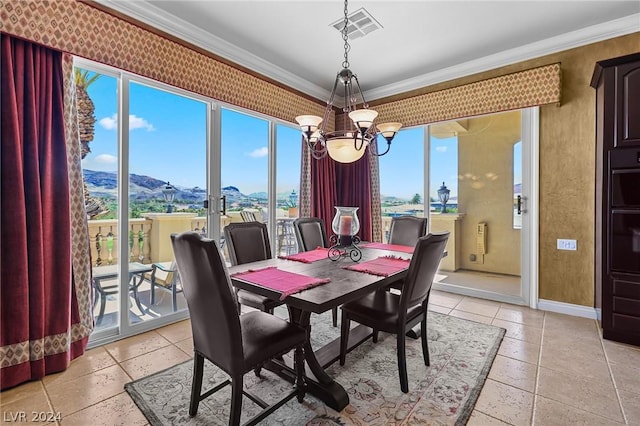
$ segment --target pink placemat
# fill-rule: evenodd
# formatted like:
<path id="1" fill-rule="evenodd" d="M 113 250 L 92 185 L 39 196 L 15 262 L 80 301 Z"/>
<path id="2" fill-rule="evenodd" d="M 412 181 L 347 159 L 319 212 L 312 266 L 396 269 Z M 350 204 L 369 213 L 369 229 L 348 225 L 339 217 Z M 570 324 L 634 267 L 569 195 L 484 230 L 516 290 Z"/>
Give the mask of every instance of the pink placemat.
<path id="1" fill-rule="evenodd" d="M 295 261 L 306 263 L 311 263 L 328 258 L 328 248 L 318 247 L 316 249 L 291 255 L 285 256 L 279 256 L 280 258 Z"/>
<path id="2" fill-rule="evenodd" d="M 281 292 L 280 300 L 284 300 L 289 295 L 323 284 L 330 282 L 330 279 L 323 279 L 285 271 L 280 270 L 275 267 L 267 267 L 265 268 L 232 274 L 232 277 L 240 278 L 246 281 L 248 281 L 276 291 Z"/>
<path id="3" fill-rule="evenodd" d="M 410 260 L 400 258 L 392 256 L 382 256 L 375 259 L 361 263 L 343 267 L 347 269 L 379 276 L 387 276 L 407 268 L 410 264 Z"/>
<path id="4" fill-rule="evenodd" d="M 369 243 L 360 247 L 365 248 L 380 249 L 385 250 L 396 251 L 408 253 L 414 253 L 414 247 L 410 246 L 399 245 L 391 244 L 379 243 L 375 242 L 373 243 Z"/>

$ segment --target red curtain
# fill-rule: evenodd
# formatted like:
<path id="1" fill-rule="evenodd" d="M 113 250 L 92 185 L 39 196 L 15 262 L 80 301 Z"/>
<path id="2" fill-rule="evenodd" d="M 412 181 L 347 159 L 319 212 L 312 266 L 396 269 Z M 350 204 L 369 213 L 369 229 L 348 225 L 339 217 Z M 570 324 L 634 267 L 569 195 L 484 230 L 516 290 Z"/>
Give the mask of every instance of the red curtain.
<path id="1" fill-rule="evenodd" d="M 311 158 L 311 216 L 321 218 L 324 222 L 328 237 L 332 236 L 331 223 L 335 213 L 335 206 L 341 204 L 337 204 L 336 179 L 336 162 L 327 156 L 318 160 Z"/>
<path id="2" fill-rule="evenodd" d="M 358 218 L 360 222 L 360 229 L 358 236 L 364 241 L 372 241 L 371 181 L 370 176 L 369 151 L 361 159 L 353 163 L 345 164 L 336 162 L 327 156 L 319 160 L 311 159 L 311 216 L 320 217 L 325 223 L 328 235 L 332 235 L 331 222 L 335 214 L 335 206 L 358 207 Z"/>
<path id="3" fill-rule="evenodd" d="M 79 321 L 72 274 L 72 252 L 69 184 L 64 124 L 62 53 L 1 34 L 1 87 L 2 93 L 1 114 L 2 118 L 1 139 L 1 223 L 2 234 L 0 249 L 1 331 L 0 335 L 1 373 L 1 388 L 5 389 L 29 380 L 39 379 L 47 374 L 64 370 L 70 361 L 84 352 L 88 337 L 74 339 L 71 326 Z"/>
<path id="4" fill-rule="evenodd" d="M 371 199 L 371 189 L 369 159 L 369 151 L 363 157 L 354 163 L 342 164 L 344 163 L 336 163 L 336 187 L 337 201 L 339 206 L 359 207 L 357 213 L 360 224 L 360 230 L 358 234 L 362 241 L 372 241 Z"/>

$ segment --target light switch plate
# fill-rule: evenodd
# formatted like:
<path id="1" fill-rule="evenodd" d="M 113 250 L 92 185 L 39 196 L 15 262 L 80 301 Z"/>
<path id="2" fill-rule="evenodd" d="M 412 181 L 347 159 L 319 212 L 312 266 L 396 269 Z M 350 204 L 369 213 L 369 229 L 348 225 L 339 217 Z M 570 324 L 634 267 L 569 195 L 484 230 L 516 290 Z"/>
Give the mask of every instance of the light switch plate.
<path id="1" fill-rule="evenodd" d="M 557 249 L 560 250 L 569 250 L 573 251 L 577 250 L 577 240 L 573 239 L 557 239 Z"/>

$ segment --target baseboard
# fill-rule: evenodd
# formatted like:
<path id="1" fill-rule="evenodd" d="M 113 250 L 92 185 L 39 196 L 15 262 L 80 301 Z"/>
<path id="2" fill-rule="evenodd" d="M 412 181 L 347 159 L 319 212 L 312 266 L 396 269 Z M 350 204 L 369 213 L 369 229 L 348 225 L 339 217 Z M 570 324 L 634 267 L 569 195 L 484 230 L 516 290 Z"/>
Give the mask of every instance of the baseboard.
<path id="1" fill-rule="evenodd" d="M 597 308 L 595 309 L 598 321 L 601 321 L 602 319 L 602 315 L 601 308 Z"/>
<path id="2" fill-rule="evenodd" d="M 538 299 L 538 309 L 558 313 L 581 317 L 592 319 L 598 319 L 598 314 L 595 308 L 591 307 L 560 302 L 550 300 Z"/>

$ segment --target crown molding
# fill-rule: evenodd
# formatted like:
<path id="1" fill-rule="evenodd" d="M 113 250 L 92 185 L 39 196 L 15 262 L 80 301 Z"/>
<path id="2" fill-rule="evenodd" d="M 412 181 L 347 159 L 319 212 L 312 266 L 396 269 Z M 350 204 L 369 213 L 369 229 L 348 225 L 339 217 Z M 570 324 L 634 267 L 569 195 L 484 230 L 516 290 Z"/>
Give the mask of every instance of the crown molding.
<path id="1" fill-rule="evenodd" d="M 592 43 L 636 32 L 640 21 L 640 13 L 585 28 L 474 60 L 366 91 L 363 96 L 370 101 L 396 95 L 439 83 L 509 65 Z M 245 50 L 240 48 L 185 21 L 163 11 L 143 1 L 93 0 L 97 3 L 119 12 L 206 50 L 315 98 L 325 100 L 329 98 L 330 91 L 306 80 Z"/>
<path id="2" fill-rule="evenodd" d="M 183 20 L 165 12 L 143 1 L 93 0 L 97 3 L 121 13 L 215 54 L 228 60 L 300 91 L 318 99 L 327 100 L 330 95 L 330 91 L 312 83 L 247 51 L 236 46 L 221 38 L 211 34 Z"/>
<path id="3" fill-rule="evenodd" d="M 519 47 L 508 50 L 476 60 L 470 61 L 419 76 L 369 90 L 364 93 L 366 99 L 371 100 L 379 99 L 418 89 L 435 84 L 498 68 L 547 55 L 639 31 L 640 13 L 581 29 Z"/>

